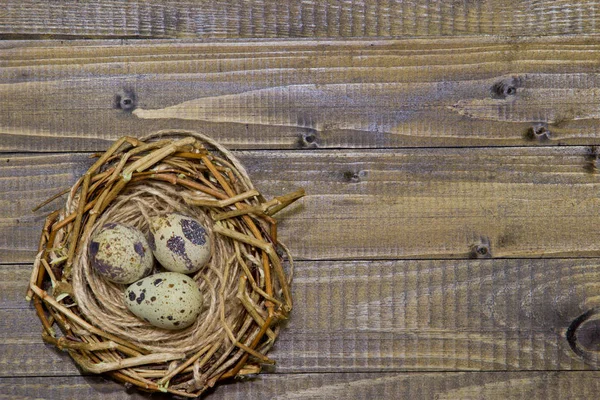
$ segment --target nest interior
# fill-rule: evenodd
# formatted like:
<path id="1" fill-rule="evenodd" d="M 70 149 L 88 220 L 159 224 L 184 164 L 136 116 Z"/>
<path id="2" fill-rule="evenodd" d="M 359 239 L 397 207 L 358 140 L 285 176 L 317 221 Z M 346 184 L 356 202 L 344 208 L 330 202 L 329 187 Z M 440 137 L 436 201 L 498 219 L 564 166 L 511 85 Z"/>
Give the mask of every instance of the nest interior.
<path id="1" fill-rule="evenodd" d="M 124 137 L 114 143 L 71 188 L 65 206 L 49 215 L 42 233 L 28 291 L 43 326 L 43 339 L 68 353 L 85 372 L 110 374 L 116 380 L 150 391 L 166 392 L 194 398 L 224 379 L 260 372 L 262 364 L 274 362 L 266 356 L 278 335 L 281 321 L 286 319 L 292 307 L 290 288 L 293 265 L 287 248 L 277 240 L 277 226 L 273 215 L 304 195 L 302 190 L 267 201 L 253 186 L 244 168 L 232 154 L 211 138 L 197 132 L 161 131 L 140 139 Z M 96 229 L 108 222 L 120 222 L 147 232 L 149 218 L 170 212 L 178 212 L 195 217 L 203 223 L 212 239 L 212 256 L 209 264 L 192 276 L 206 299 L 196 323 L 182 330 L 172 331 L 157 328 L 131 314 L 123 301 L 124 285 L 112 283 L 102 278 L 90 265 L 87 255 L 88 242 Z"/>

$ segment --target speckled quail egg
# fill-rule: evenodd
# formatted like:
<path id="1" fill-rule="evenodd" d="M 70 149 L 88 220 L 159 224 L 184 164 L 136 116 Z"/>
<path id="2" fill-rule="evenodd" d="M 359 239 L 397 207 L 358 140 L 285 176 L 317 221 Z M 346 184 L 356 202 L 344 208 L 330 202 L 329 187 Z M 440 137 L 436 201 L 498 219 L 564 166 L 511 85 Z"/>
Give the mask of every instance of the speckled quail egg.
<path id="1" fill-rule="evenodd" d="M 202 309 L 203 297 L 195 281 L 187 275 L 174 272 L 165 272 L 152 275 L 142 279 L 130 285 L 125 292 L 125 302 L 128 309 L 139 318 L 157 327 L 172 330 L 183 329 L 193 324 L 197 319 Z"/>
<path id="2" fill-rule="evenodd" d="M 107 280 L 122 284 L 129 284 L 138 280 L 149 274 L 153 267 L 153 260 L 152 253 L 143 233 L 136 228 L 117 223 L 107 223 L 95 232 L 88 245 L 88 254 L 92 267 Z"/>
<path id="3" fill-rule="evenodd" d="M 175 213 L 155 217 L 150 220 L 150 230 L 148 241 L 155 257 L 166 270 L 188 274 L 196 272 L 209 262 L 211 255 L 211 240 L 206 230 L 199 221 L 191 217 Z"/>

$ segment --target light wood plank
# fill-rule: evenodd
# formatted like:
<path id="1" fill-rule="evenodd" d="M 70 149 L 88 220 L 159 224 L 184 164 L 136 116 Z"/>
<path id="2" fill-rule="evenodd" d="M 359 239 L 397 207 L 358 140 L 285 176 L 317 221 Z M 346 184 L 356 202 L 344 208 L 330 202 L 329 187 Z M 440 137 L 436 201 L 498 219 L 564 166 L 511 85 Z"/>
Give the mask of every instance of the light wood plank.
<path id="1" fill-rule="evenodd" d="M 233 383 L 218 387 L 207 397 L 212 400 L 220 399 L 235 400 L 257 399 L 290 400 L 320 400 L 339 399 L 360 400 L 433 399 L 440 400 L 467 399 L 529 399 L 533 400 L 596 399 L 600 384 L 600 372 L 533 372 L 499 373 L 481 372 L 477 373 L 382 373 L 263 375 L 251 381 Z M 34 378 L 0 378 L 0 399 L 13 400 L 52 400 L 60 398 L 97 400 L 127 400 L 146 399 L 167 400 L 167 396 L 143 394 L 135 391 L 127 392 L 116 383 L 97 377 L 38 377 Z"/>
<path id="2" fill-rule="evenodd" d="M 4 106 L 0 118 L 0 151 L 95 151 L 105 149 L 110 141 L 127 134 L 138 136 L 163 128 L 201 129 L 231 148 L 279 149 L 318 148 L 352 148 L 525 145 L 530 146 L 557 144 L 600 144 L 600 88 L 600 44 L 597 36 L 510 39 L 493 37 L 475 37 L 361 41 L 190 42 L 182 41 L 9 41 L 0 44 L 0 101 Z M 550 140 L 528 138 L 532 127 L 549 130 Z"/>
<path id="3" fill-rule="evenodd" d="M 181 0 L 165 2 L 154 0 L 138 0 L 123 2 L 108 0 L 96 0 L 87 2 L 55 1 L 48 3 L 41 0 L 6 0 L 0 19 L 0 37 L 32 37 L 98 38 L 127 37 L 143 38 L 188 37 L 204 38 L 329 37 L 351 37 L 364 36 L 381 37 L 476 34 L 493 34 L 509 36 L 597 33 L 599 13 L 597 5 L 594 1 L 545 0 L 533 2 L 498 0 L 435 2 L 424 0 L 399 1 L 353 0 L 344 1 L 330 0 L 305 0 L 301 2 L 290 0 L 249 0 L 232 2 L 224 0 L 188 1 Z"/>
<path id="4" fill-rule="evenodd" d="M 296 269 L 293 291 L 295 308 L 289 321 L 269 355 L 276 362 L 275 373 L 322 372 L 474 371 L 571 370 L 597 369 L 600 365 L 599 339 L 594 332 L 597 321 L 589 317 L 572 333 L 583 354 L 576 354 L 567 340 L 567 332 L 577 318 L 600 306 L 600 264 L 598 260 L 563 259 L 559 260 L 517 260 L 357 261 L 299 262 Z M 0 376 L 72 375 L 77 371 L 68 356 L 44 345 L 40 338 L 41 326 L 32 309 L 24 300 L 13 302 L 11 298 L 22 297 L 29 273 L 29 266 L 0 266 L 0 278 L 15 271 L 21 278 L 6 287 L 8 299 L 0 303 L 0 337 L 4 338 L 0 346 Z"/>
<path id="5" fill-rule="evenodd" d="M 477 255 L 472 251 L 478 244 L 489 243 L 488 250 L 492 257 L 529 257 L 600 256 L 599 230 L 600 176 L 591 170 L 590 149 L 585 147 L 557 148 L 441 149 L 420 149 L 396 151 L 267 151 L 242 151 L 236 153 L 247 167 L 256 187 L 270 197 L 305 187 L 307 197 L 280 214 L 280 236 L 298 259 L 427 258 L 468 258 Z M 30 262 L 34 257 L 45 215 L 61 205 L 59 200 L 35 213 L 30 211 L 35 205 L 72 184 L 94 161 L 86 154 L 42 155 L 17 155 L 4 155 L 0 160 L 0 262 Z"/>

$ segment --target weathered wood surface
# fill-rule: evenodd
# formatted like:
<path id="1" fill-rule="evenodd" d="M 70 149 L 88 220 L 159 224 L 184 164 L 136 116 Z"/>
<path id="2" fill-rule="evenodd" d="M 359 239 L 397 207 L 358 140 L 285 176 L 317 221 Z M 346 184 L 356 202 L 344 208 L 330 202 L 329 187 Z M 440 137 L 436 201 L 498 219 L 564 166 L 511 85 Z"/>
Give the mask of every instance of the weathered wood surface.
<path id="1" fill-rule="evenodd" d="M 342 261 L 298 262 L 293 288 L 295 307 L 289 322 L 269 356 L 278 362 L 276 373 L 419 371 L 476 371 L 577 370 L 597 368 L 600 361 L 600 339 L 594 333 L 598 320 L 588 319 L 570 335 L 584 351 L 583 358 L 572 351 L 567 334 L 574 320 L 600 305 L 600 264 L 597 260 L 564 259 L 560 260 L 488 260 Z M 27 265 L 5 265 L 0 268 L 2 296 L 0 300 L 0 338 L 0 376 L 74 375 L 79 373 L 67 355 L 43 345 L 40 335 L 41 327 L 30 305 L 25 302 L 23 295 L 30 269 Z"/>
<path id="2" fill-rule="evenodd" d="M 191 42 L 187 41 L 8 41 L 0 44 L 0 102 L 0 151 L 97 151 L 105 149 L 110 141 L 127 134 L 137 136 L 162 128 L 182 128 L 206 131 L 230 148 L 262 149 L 431 147 L 578 144 L 600 144 L 600 52 L 598 36 L 579 36 L 518 39 L 472 37 L 360 41 Z M 549 134 L 532 135 L 532 129 Z"/>
<path id="3" fill-rule="evenodd" d="M 593 171 L 594 163 L 588 147 L 551 148 L 422 149 L 366 151 L 240 151 L 236 152 L 249 171 L 255 185 L 269 197 L 306 187 L 307 197 L 281 214 L 280 235 L 298 259 L 323 259 L 468 258 L 474 256 L 473 246 L 490 244 L 487 249 L 492 257 L 587 257 L 600 255 L 600 243 L 598 239 L 600 175 Z M 0 261 L 5 262 L 27 262 L 33 259 L 45 215 L 65 203 L 59 200 L 35 213 L 30 211 L 35 205 L 74 183 L 93 162 L 89 154 L 5 154 L 0 159 Z"/>
<path id="4" fill-rule="evenodd" d="M 319 400 L 342 399 L 364 400 L 381 399 L 433 399 L 442 400 L 473 399 L 500 400 L 511 399 L 554 400 L 595 398 L 600 388 L 600 372 L 531 372 L 497 373 L 484 372 L 472 373 L 377 373 L 307 374 L 263 375 L 252 381 L 232 383 L 218 388 L 207 397 L 212 400 L 220 399 L 235 400 L 260 399 L 285 400 Z M 143 399 L 170 400 L 168 396 L 142 394 L 138 392 L 126 393 L 122 386 L 98 377 L 86 377 L 34 378 L 0 378 L 0 399 L 13 400 L 52 400 L 60 398 L 99 400 L 139 400 Z"/>
<path id="5" fill-rule="evenodd" d="M 46 2 L 42 0 L 5 0 L 0 18 L 0 37 L 46 38 L 56 36 L 66 38 L 112 38 L 116 37 L 159 38 L 193 37 L 197 38 L 342 37 L 383 37 L 468 34 L 475 35 L 503 35 L 507 36 L 598 33 L 600 11 L 595 1 L 543 0 L 539 1 L 491 0 L 472 1 L 384 0 L 302 0 L 259 0 L 237 1 L 220 0 L 182 1 L 137 0 L 124 2 L 110 0 Z"/>
<path id="6" fill-rule="evenodd" d="M 126 134 L 139 136 L 165 127 L 202 130 L 237 152 L 256 185 L 270 197 L 305 186 L 309 196 L 281 215 L 280 233 L 298 261 L 294 286 L 295 311 L 270 356 L 278 361 L 277 368 L 253 381 L 222 386 L 210 398 L 332 399 L 411 398 L 535 399 L 596 398 L 600 385 L 600 247 L 598 237 L 599 176 L 600 114 L 600 9 L 595 2 L 486 0 L 479 1 L 379 0 L 318 1 L 216 0 L 159 2 L 155 0 L 56 2 L 6 0 L 0 10 L 0 39 L 0 46 L 0 345 L 0 399 L 65 398 L 162 398 L 123 391 L 122 387 L 98 377 L 82 376 L 67 356 L 41 343 L 39 323 L 23 296 L 44 215 L 60 205 L 60 200 L 32 214 L 30 208 L 71 184 L 92 164 L 87 152 L 104 150 L 115 139 Z"/>

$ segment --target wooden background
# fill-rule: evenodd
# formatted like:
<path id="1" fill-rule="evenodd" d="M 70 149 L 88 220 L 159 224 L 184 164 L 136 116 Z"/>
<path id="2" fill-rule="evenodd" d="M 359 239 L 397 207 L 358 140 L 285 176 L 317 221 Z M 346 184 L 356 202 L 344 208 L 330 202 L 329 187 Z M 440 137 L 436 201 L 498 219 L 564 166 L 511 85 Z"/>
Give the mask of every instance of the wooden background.
<path id="1" fill-rule="evenodd" d="M 276 368 L 252 381 L 229 384 L 210 393 L 209 399 L 507 399 L 596 399 L 600 388 L 600 146 L 600 5 L 597 1 L 445 0 L 258 0 L 116 1 L 108 0 L 78 1 L 4 0 L 0 10 L 0 205 L 0 399 L 139 399 L 148 397 L 98 377 L 82 376 L 67 355 L 43 345 L 35 313 L 23 298 L 44 215 L 59 206 L 60 200 L 32 214 L 33 206 L 73 183 L 92 164 L 91 153 L 105 149 L 115 138 L 167 128 L 184 128 L 205 131 L 237 152 L 258 187 L 270 197 L 304 186 L 309 196 L 281 215 L 281 236 L 298 260 L 294 285 L 295 311 L 270 356 L 278 361 Z"/>

